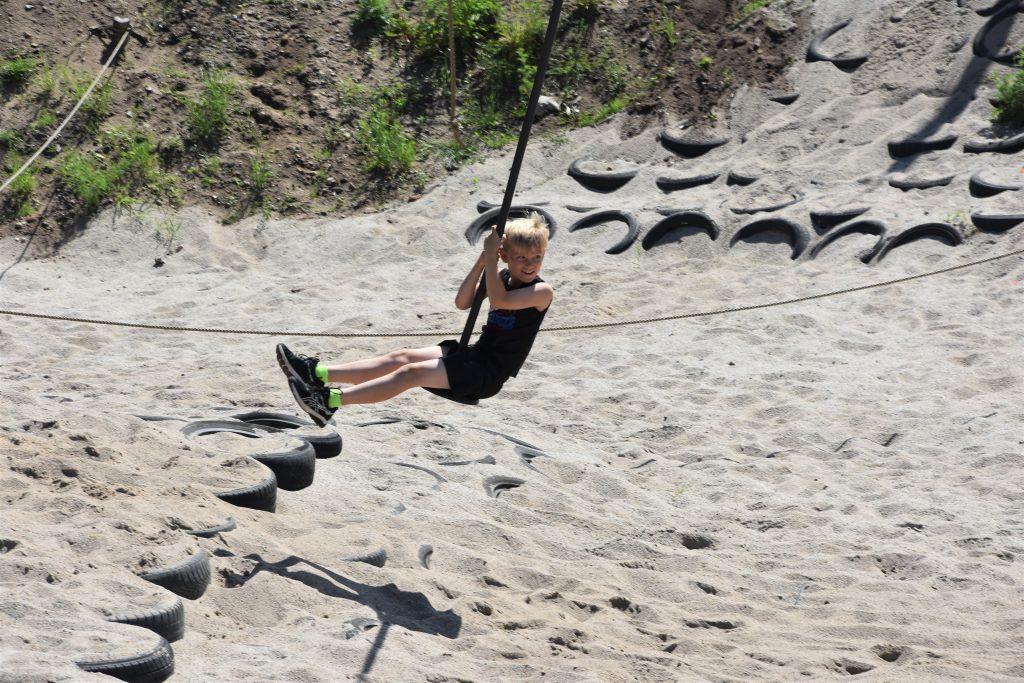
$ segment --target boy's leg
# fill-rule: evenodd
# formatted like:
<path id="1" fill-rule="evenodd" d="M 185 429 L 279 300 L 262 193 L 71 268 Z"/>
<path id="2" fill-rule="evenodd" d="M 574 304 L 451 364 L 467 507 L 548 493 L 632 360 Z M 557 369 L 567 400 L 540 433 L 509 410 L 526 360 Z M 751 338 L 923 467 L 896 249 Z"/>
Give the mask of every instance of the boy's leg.
<path id="1" fill-rule="evenodd" d="M 440 345 L 415 349 L 402 349 L 374 358 L 359 360 L 341 364 L 327 366 L 328 383 L 347 384 L 361 384 L 384 376 L 394 372 L 407 365 L 442 358 L 442 351 Z"/>
<path id="2" fill-rule="evenodd" d="M 438 357 L 407 364 L 387 374 L 344 389 L 341 393 L 341 405 L 375 403 L 387 400 L 409 389 L 416 387 L 424 387 L 444 389 L 450 388 L 443 359 L 438 354 Z M 440 347 L 432 347 L 437 348 L 440 355 Z"/>

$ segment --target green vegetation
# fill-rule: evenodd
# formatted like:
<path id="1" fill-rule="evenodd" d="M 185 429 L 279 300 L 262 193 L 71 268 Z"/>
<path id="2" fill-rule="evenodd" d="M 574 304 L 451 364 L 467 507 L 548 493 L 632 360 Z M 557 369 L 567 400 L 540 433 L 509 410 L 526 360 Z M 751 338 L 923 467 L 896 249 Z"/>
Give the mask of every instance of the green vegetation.
<path id="1" fill-rule="evenodd" d="M 453 22 L 455 27 L 456 51 L 461 57 L 470 58 L 477 53 L 478 48 L 492 40 L 496 32 L 499 19 L 502 15 L 502 4 L 497 0 L 453 0 Z M 425 15 L 423 19 L 410 25 L 412 39 L 417 48 L 424 54 L 442 58 L 447 54 L 448 44 L 448 0 L 426 0 L 424 3 Z"/>
<path id="2" fill-rule="evenodd" d="M 996 88 L 997 105 L 993 111 L 993 118 L 1001 122 L 1024 126 L 1024 48 L 1021 48 L 1016 57 L 1015 62 L 1018 69 L 1012 73 L 994 77 Z"/>
<path id="3" fill-rule="evenodd" d="M 0 147 L 4 152 L 9 151 L 23 151 L 25 143 L 23 136 L 16 131 L 9 129 L 0 129 Z M 4 155 L 0 155 L 1 160 Z"/>
<path id="4" fill-rule="evenodd" d="M 0 216 L 26 217 L 32 213 L 32 196 L 36 186 L 36 166 L 30 166 L 8 186 L 5 192 L 6 196 L 0 196 Z M 12 155 L 7 163 L 8 177 L 20 168 L 25 160 L 16 155 Z"/>
<path id="5" fill-rule="evenodd" d="M 203 92 L 198 100 L 186 100 L 188 115 L 188 126 L 193 139 L 200 144 L 212 147 L 219 145 L 226 135 L 231 106 L 236 86 L 222 70 L 214 70 L 203 73 Z"/>
<path id="6" fill-rule="evenodd" d="M 263 194 L 273 176 L 273 172 L 263 155 L 261 154 L 252 159 L 250 165 L 249 181 L 254 193 L 259 197 Z"/>
<path id="7" fill-rule="evenodd" d="M 740 10 L 739 17 L 741 20 L 757 11 L 770 5 L 773 0 L 750 0 L 743 5 Z"/>
<path id="8" fill-rule="evenodd" d="M 592 126 L 625 109 L 629 102 L 625 97 L 617 97 L 593 111 L 578 114 L 576 118 L 577 124 L 581 126 Z"/>
<path id="9" fill-rule="evenodd" d="M 376 171 L 388 176 L 402 175 L 410 169 L 416 157 L 416 143 L 406 132 L 399 118 L 398 112 L 404 107 L 405 98 L 400 96 L 398 88 L 384 88 L 376 97 L 369 112 L 358 123 L 358 140 L 367 158 L 364 168 L 368 171 Z"/>
<path id="10" fill-rule="evenodd" d="M 37 130 L 49 130 L 55 127 L 57 122 L 56 114 L 50 110 L 40 110 L 38 117 L 30 125 L 31 128 Z"/>
<path id="11" fill-rule="evenodd" d="M 701 69 L 705 70 L 709 69 L 712 65 L 714 60 L 711 56 L 705 55 L 698 60 L 698 65 Z"/>
<path id="12" fill-rule="evenodd" d="M 674 49 L 678 42 L 675 20 L 667 11 L 663 9 L 663 14 L 662 19 L 656 28 L 656 32 L 664 38 L 666 46 L 670 50 Z"/>
<path id="13" fill-rule="evenodd" d="M 101 121 L 110 116 L 113 98 L 113 83 L 110 77 L 95 86 L 88 99 L 83 102 L 79 114 L 83 120 L 85 129 L 91 132 L 96 132 Z M 72 72 L 70 88 L 72 97 L 76 102 L 84 96 L 92 82 L 93 78 L 84 73 Z"/>
<path id="14" fill-rule="evenodd" d="M 151 135 L 135 129 L 116 128 L 100 134 L 100 141 L 104 154 L 86 154 L 76 150 L 69 153 L 60 167 L 61 178 L 88 211 L 95 211 L 105 200 L 112 199 L 121 203 L 137 192 L 147 188 L 174 199 L 176 185 L 161 172 L 155 142 Z"/>
<path id="15" fill-rule="evenodd" d="M 19 89 L 25 86 L 36 69 L 37 65 L 34 59 L 24 57 L 20 57 L 3 61 L 0 61 L 0 87 L 6 90 L 10 90 Z"/>
<path id="16" fill-rule="evenodd" d="M 353 22 L 354 26 L 377 32 L 382 31 L 392 24 L 394 17 L 387 0 L 358 0 L 357 9 Z"/>

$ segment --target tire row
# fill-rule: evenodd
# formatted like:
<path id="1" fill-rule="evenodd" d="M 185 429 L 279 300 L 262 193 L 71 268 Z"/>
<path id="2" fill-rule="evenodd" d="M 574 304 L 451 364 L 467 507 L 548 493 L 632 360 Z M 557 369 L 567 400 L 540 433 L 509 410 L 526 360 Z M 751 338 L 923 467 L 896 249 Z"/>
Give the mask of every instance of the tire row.
<path id="1" fill-rule="evenodd" d="M 893 249 L 921 238 L 936 239 L 950 246 L 963 244 L 964 235 L 957 227 L 945 222 L 928 222 L 917 224 L 892 235 L 887 223 L 875 218 L 858 219 L 869 208 L 855 207 L 830 212 L 818 211 L 810 212 L 811 226 L 819 239 L 812 245 L 811 231 L 795 221 L 781 217 L 764 217 L 743 225 L 730 236 L 729 246 L 764 235 L 780 236 L 791 248 L 790 258 L 795 261 L 806 253 L 809 259 L 815 258 L 829 245 L 841 238 L 855 234 L 875 235 L 878 239 L 873 247 L 859 257 L 864 263 L 879 262 Z M 677 233 L 688 235 L 701 233 L 716 242 L 721 235 L 721 228 L 713 218 L 701 210 L 688 209 L 679 211 L 665 210 L 663 217 L 643 234 L 640 246 L 648 252 Z M 581 218 L 567 230 L 571 232 L 584 228 L 620 222 L 626 225 L 626 235 L 605 251 L 609 254 L 618 254 L 628 249 L 642 234 L 638 222 L 633 213 L 612 209 L 594 211 Z M 988 214 L 976 212 L 969 217 L 977 230 L 987 233 L 1002 233 L 1024 223 L 1024 214 Z"/>
<path id="2" fill-rule="evenodd" d="M 169 591 L 175 598 L 167 604 L 142 612 L 127 612 L 109 617 L 108 621 L 147 628 L 159 637 L 156 646 L 138 655 L 114 659 L 75 661 L 78 667 L 89 672 L 101 673 L 131 683 L 162 683 L 174 673 L 174 653 L 171 644 L 183 637 L 185 628 L 185 600 L 194 601 L 204 594 L 211 581 L 212 570 L 208 552 L 200 549 L 179 563 L 140 573 L 139 577 Z M 214 491 L 216 497 L 236 506 L 271 512 L 276 510 L 278 488 L 293 492 L 308 487 L 313 481 L 316 460 L 335 457 L 342 451 L 342 438 L 336 431 L 325 434 L 294 434 L 302 444 L 291 450 L 255 453 L 250 457 L 269 468 L 269 477 L 250 486 Z M 315 427 L 311 422 L 288 414 L 262 411 L 255 411 L 235 415 L 230 419 L 197 420 L 187 423 L 180 431 L 193 438 L 218 433 L 233 433 L 255 439 L 270 434 Z M 210 538 L 235 529 L 238 523 L 229 516 L 223 523 L 200 529 L 186 529 L 185 533 L 198 538 Z M 360 557 L 345 558 L 381 566 L 387 557 L 383 550 Z"/>

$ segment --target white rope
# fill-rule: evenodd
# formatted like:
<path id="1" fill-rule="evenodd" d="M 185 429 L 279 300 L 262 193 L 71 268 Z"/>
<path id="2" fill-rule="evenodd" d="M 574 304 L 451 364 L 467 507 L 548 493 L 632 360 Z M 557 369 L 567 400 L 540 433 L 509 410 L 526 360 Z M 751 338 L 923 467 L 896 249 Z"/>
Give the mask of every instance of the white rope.
<path id="1" fill-rule="evenodd" d="M 30 158 L 9 178 L 0 187 L 0 194 L 9 187 L 50 145 L 59 135 L 89 97 L 120 51 L 131 32 L 126 31 L 97 76 L 79 101 L 57 129 L 46 141 L 38 151 Z"/>

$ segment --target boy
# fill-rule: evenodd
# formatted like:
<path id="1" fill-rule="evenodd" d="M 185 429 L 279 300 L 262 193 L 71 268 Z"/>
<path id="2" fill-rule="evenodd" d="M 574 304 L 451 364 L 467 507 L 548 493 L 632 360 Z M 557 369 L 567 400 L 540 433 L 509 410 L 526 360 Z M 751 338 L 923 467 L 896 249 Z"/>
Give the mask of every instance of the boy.
<path id="1" fill-rule="evenodd" d="M 539 277 L 548 242 L 548 228 L 539 214 L 533 213 L 528 217 L 507 222 L 503 238 L 493 228 L 485 240 L 482 252 L 462 283 L 455 297 L 456 308 L 465 310 L 471 307 L 483 272 L 490 309 L 487 321 L 478 340 L 460 351 L 455 340 L 442 341 L 439 345 L 416 349 L 402 349 L 374 358 L 327 366 L 312 358 L 292 353 L 284 344 L 277 344 L 277 361 L 288 379 L 290 389 L 298 404 L 320 426 L 324 426 L 339 406 L 385 401 L 413 387 L 449 389 L 455 396 L 468 399 L 482 399 L 496 395 L 508 378 L 516 376 L 529 353 L 536 335 L 553 298 L 553 288 Z M 355 385 L 343 390 L 327 387 L 331 383 Z M 507 264 L 507 268 L 498 271 L 499 258 Z"/>

